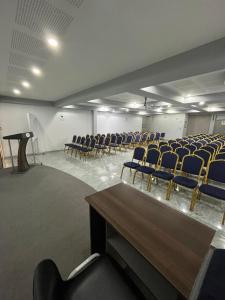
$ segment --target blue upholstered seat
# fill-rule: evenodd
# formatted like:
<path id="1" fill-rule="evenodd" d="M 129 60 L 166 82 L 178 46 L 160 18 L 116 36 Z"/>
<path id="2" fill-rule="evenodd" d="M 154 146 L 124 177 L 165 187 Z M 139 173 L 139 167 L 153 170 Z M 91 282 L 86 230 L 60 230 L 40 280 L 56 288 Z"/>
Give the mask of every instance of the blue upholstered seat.
<path id="1" fill-rule="evenodd" d="M 154 168 L 147 166 L 140 166 L 136 168 L 137 171 L 145 174 L 151 174 L 156 170 Z"/>
<path id="2" fill-rule="evenodd" d="M 130 162 L 126 162 L 125 161 L 124 166 L 132 169 L 135 169 L 141 165 L 138 163 L 136 163 L 131 161 Z"/>
<path id="3" fill-rule="evenodd" d="M 195 180 L 184 176 L 176 176 L 176 178 L 175 176 L 173 180 L 174 182 L 174 183 L 184 186 L 188 188 L 194 189 L 198 184 L 199 183 Z"/>
<path id="4" fill-rule="evenodd" d="M 174 177 L 174 175 L 168 172 L 158 170 L 156 171 L 152 174 L 154 177 L 160 178 L 166 180 L 172 180 Z"/>
<path id="5" fill-rule="evenodd" d="M 207 195 L 220 199 L 225 201 L 225 189 L 220 188 L 212 185 L 206 184 L 202 184 L 199 189 L 200 191 L 201 192 Z"/>

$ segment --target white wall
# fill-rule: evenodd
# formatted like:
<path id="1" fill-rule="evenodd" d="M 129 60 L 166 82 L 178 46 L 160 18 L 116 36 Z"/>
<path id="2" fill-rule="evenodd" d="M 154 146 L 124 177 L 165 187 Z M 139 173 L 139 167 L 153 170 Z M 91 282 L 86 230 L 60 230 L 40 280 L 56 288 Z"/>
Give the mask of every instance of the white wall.
<path id="1" fill-rule="evenodd" d="M 2 136 L 28 131 L 29 130 L 27 118 L 27 113 L 30 113 L 34 117 L 33 130 L 38 139 L 39 151 L 42 152 L 62 149 L 65 142 L 71 141 L 73 134 L 79 134 L 83 135 L 88 133 L 92 133 L 92 115 L 91 111 L 72 110 L 70 109 L 65 110 L 54 107 L 42 106 L 36 106 L 16 104 L 0 103 L 0 127 L 2 127 Z M 6 157 L 8 154 L 8 145 L 6 140 L 4 146 Z M 17 141 L 13 141 L 14 155 L 17 150 Z M 30 146 L 27 151 L 30 152 Z"/>
<path id="2" fill-rule="evenodd" d="M 123 132 L 136 131 L 141 131 L 142 129 L 142 116 L 138 116 L 129 114 L 118 114 L 107 112 L 98 112 L 97 115 L 97 132 L 100 133 L 114 133 L 118 132 L 119 133 Z"/>
<path id="3" fill-rule="evenodd" d="M 166 134 L 166 139 L 173 139 L 181 137 L 186 134 L 187 118 L 185 114 L 165 114 L 161 115 L 157 115 L 150 117 L 146 117 L 144 124 L 145 128 L 146 129 L 155 132 L 165 132 Z"/>

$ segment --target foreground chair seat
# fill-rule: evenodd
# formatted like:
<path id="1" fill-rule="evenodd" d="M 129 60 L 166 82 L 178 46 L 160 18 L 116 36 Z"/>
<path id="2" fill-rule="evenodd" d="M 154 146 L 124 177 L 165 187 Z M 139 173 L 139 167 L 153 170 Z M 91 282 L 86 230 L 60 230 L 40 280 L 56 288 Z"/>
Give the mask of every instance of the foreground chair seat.
<path id="1" fill-rule="evenodd" d="M 138 166 L 136 169 L 136 171 L 146 174 L 151 174 L 156 170 L 154 168 L 147 166 Z"/>
<path id="2" fill-rule="evenodd" d="M 153 176 L 161 179 L 168 180 L 172 180 L 174 178 L 174 174 L 166 172 L 167 171 L 156 170 L 158 171 L 153 172 L 152 175 Z"/>
<path id="3" fill-rule="evenodd" d="M 175 181 L 173 182 L 179 185 L 181 185 L 188 188 L 192 188 L 192 189 L 197 187 L 198 183 L 198 181 L 194 180 L 194 179 L 182 176 L 176 176 L 173 181 Z"/>
<path id="4" fill-rule="evenodd" d="M 124 163 L 123 166 L 121 173 L 121 178 L 122 180 L 123 171 L 125 167 L 129 168 L 131 171 L 131 169 L 135 169 L 140 166 L 140 162 L 144 160 L 143 159 L 145 154 L 145 149 L 142 147 L 137 147 L 134 149 L 133 158 L 132 156 L 132 161 L 131 161 L 127 162 Z M 134 160 L 136 160 L 136 162 L 133 161 Z"/>
<path id="5" fill-rule="evenodd" d="M 139 163 L 131 162 L 126 162 L 125 161 L 124 166 L 132 169 L 135 169 L 141 166 L 140 165 Z"/>
<path id="6" fill-rule="evenodd" d="M 207 195 L 220 199 L 225 201 L 225 189 L 222 189 L 222 188 L 207 184 L 202 184 L 199 189 L 199 191 Z"/>
<path id="7" fill-rule="evenodd" d="M 130 281 L 125 277 L 112 259 L 106 255 L 102 257 L 97 257 L 90 262 L 78 272 L 69 280 L 63 281 L 56 265 L 52 260 L 44 260 L 36 268 L 34 276 L 33 296 L 33 300 L 107 300 L 134 300 L 143 299 L 135 291 Z"/>

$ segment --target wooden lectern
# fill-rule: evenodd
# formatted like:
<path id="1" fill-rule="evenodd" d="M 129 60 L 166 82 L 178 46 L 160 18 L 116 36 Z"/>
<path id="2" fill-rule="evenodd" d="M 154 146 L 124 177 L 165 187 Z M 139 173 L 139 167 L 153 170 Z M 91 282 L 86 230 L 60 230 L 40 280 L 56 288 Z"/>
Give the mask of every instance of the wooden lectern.
<path id="1" fill-rule="evenodd" d="M 8 140 L 10 153 L 12 164 L 13 169 L 14 169 L 14 165 L 12 152 L 10 140 L 18 140 L 19 142 L 18 154 L 17 161 L 18 159 L 18 164 L 17 169 L 18 167 L 18 172 L 23 172 L 27 171 L 30 167 L 27 160 L 26 153 L 26 146 L 29 139 L 33 137 L 33 132 L 24 132 L 26 133 L 22 133 L 6 136 L 4 136 L 3 139 Z"/>

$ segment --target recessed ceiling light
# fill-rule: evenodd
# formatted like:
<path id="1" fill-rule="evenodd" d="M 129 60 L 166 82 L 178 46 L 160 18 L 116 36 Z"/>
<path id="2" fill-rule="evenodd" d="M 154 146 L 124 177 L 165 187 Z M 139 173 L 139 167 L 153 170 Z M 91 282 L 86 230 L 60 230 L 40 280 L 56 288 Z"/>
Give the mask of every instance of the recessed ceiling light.
<path id="1" fill-rule="evenodd" d="M 110 111 L 110 108 L 109 107 L 101 106 L 103 107 L 99 107 L 98 110 L 99 111 L 105 112 Z"/>
<path id="2" fill-rule="evenodd" d="M 138 108 L 142 105 L 140 104 L 139 104 L 135 102 L 134 103 L 130 103 L 129 106 L 129 107 L 134 108 Z"/>
<path id="3" fill-rule="evenodd" d="M 87 102 L 94 103 L 101 103 L 101 100 L 99 99 L 92 99 L 94 100 L 90 100 Z"/>
<path id="4" fill-rule="evenodd" d="M 160 107 L 155 110 L 157 112 L 161 112 L 162 110 L 162 108 Z"/>
<path id="5" fill-rule="evenodd" d="M 128 109 L 130 108 L 123 108 L 122 106 L 121 110 L 123 110 L 127 112 L 131 111 Z"/>
<path id="6" fill-rule="evenodd" d="M 178 112 L 172 109 L 170 109 L 166 111 L 166 113 L 173 114 L 173 113 L 177 113 Z"/>
<path id="7" fill-rule="evenodd" d="M 50 38 L 47 38 L 47 42 L 50 47 L 54 48 L 58 48 L 59 44 L 58 40 L 52 37 L 48 37 Z"/>
<path id="8" fill-rule="evenodd" d="M 196 107 L 196 105 L 191 105 L 192 107 Z"/>
<path id="9" fill-rule="evenodd" d="M 201 104 L 201 106 L 205 104 L 204 100 L 203 102 L 202 100 L 199 104 L 200 106 Z"/>
<path id="10" fill-rule="evenodd" d="M 194 110 L 190 110 L 187 112 L 192 113 L 197 113 L 201 111 L 196 110 L 192 109 Z"/>
<path id="11" fill-rule="evenodd" d="M 141 115 L 146 115 L 148 113 L 145 111 L 139 111 L 138 114 Z"/>
<path id="12" fill-rule="evenodd" d="M 42 72 L 41 69 L 35 66 L 34 65 L 31 69 L 32 73 L 37 76 L 41 76 Z"/>
<path id="13" fill-rule="evenodd" d="M 30 88 L 30 83 L 27 81 L 22 81 L 21 83 L 23 87 L 28 88 Z"/>
<path id="14" fill-rule="evenodd" d="M 21 91 L 18 89 L 14 88 L 13 91 L 14 94 L 19 95 L 21 94 Z"/>
<path id="15" fill-rule="evenodd" d="M 63 108 L 75 108 L 75 106 L 73 105 L 66 105 L 68 106 L 63 106 Z"/>

